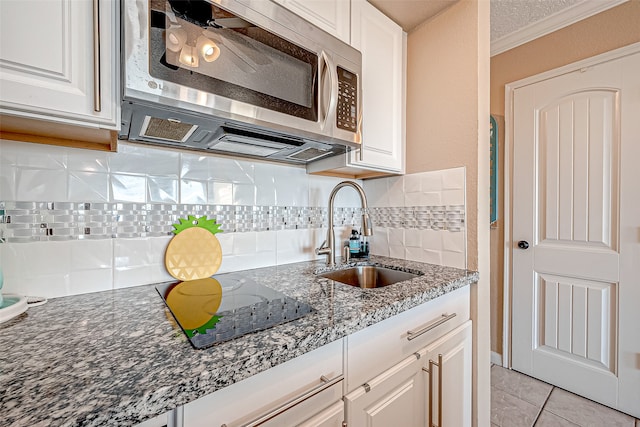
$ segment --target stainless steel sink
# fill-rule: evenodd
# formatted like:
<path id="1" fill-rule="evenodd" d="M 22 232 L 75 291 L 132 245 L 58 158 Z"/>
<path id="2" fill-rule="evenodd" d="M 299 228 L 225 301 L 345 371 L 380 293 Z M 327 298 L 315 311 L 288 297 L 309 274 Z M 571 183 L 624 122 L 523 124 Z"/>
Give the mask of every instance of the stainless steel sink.
<path id="1" fill-rule="evenodd" d="M 349 285 L 364 288 L 377 288 L 386 286 L 403 281 L 412 279 L 419 276 L 419 274 L 396 270 L 380 266 L 367 265 L 365 266 L 358 266 L 329 272 L 321 274 L 319 276 Z"/>

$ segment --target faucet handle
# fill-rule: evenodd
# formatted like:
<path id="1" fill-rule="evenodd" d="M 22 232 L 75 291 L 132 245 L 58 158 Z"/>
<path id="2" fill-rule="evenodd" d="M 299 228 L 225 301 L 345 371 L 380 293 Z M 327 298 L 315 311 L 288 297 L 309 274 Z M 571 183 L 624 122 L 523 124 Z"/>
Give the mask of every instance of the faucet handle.
<path id="1" fill-rule="evenodd" d="M 316 255 L 327 255 L 331 253 L 331 248 L 329 248 L 326 244 L 327 241 L 325 240 L 320 246 L 320 247 L 316 249 Z"/>

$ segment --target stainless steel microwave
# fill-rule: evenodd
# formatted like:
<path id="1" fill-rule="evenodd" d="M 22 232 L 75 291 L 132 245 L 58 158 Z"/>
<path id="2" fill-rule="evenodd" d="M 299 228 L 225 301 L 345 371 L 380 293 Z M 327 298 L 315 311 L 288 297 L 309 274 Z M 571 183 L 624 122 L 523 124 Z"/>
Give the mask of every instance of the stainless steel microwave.
<path id="1" fill-rule="evenodd" d="M 360 145 L 362 118 L 361 59 L 360 52 L 270 0 L 125 0 L 123 4 L 122 129 L 119 134 L 120 139 L 297 163 L 304 163 L 344 152 Z"/>

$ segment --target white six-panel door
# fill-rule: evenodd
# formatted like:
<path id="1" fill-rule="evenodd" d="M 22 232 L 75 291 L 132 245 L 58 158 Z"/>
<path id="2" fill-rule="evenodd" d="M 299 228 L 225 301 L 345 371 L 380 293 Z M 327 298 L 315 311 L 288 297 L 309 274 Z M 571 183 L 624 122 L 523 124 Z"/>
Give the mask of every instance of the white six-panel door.
<path id="1" fill-rule="evenodd" d="M 512 324 L 512 368 L 636 416 L 640 416 L 640 334 L 630 332 L 640 324 L 640 124 L 640 55 L 638 53 L 513 89 Z"/>

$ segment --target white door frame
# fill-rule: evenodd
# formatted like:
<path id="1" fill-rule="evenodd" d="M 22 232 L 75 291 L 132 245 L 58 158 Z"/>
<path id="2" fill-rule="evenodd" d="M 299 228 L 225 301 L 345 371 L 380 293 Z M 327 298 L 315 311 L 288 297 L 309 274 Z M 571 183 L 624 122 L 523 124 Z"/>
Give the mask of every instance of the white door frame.
<path id="1" fill-rule="evenodd" d="M 504 219 L 504 246 L 503 299 L 504 303 L 503 322 L 503 346 L 502 365 L 507 368 L 511 367 L 511 320 L 512 300 L 512 254 L 514 247 L 512 239 L 512 225 L 513 197 L 511 183 L 513 175 L 513 91 L 522 87 L 573 72 L 636 53 L 640 51 L 640 42 L 633 44 L 598 55 L 548 71 L 513 82 L 505 84 L 505 152 L 504 201 L 505 212 Z"/>

